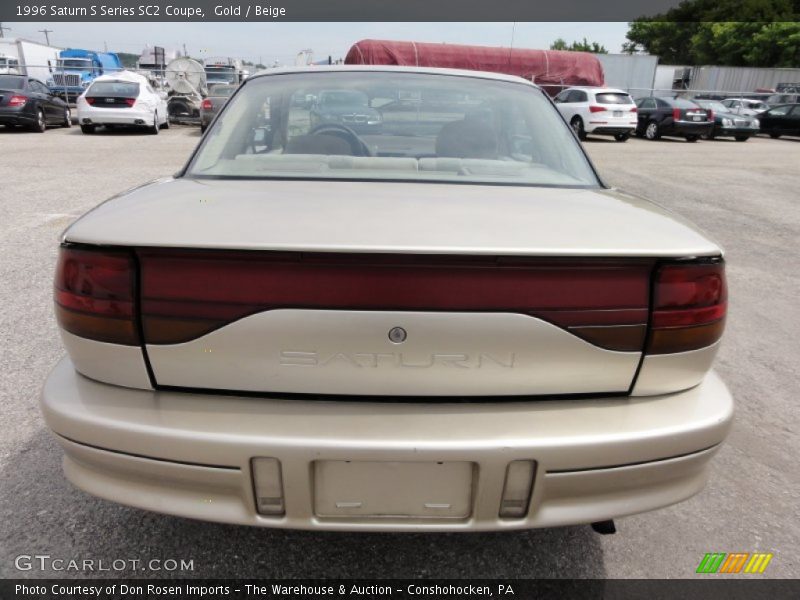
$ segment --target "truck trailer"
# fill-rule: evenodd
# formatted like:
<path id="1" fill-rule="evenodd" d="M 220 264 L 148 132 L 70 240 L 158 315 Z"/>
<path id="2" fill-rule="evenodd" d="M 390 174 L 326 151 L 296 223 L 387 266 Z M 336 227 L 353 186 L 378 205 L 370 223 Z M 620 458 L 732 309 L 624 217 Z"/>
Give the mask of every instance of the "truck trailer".
<path id="1" fill-rule="evenodd" d="M 485 71 L 515 75 L 537 84 L 553 96 L 566 87 L 575 86 L 604 86 L 604 74 L 602 65 L 594 53 L 497 47 L 379 40 L 360 40 L 350 48 L 345 58 L 345 64 L 351 64 L 437 67 Z"/>
<path id="2" fill-rule="evenodd" d="M 51 76 L 51 71 L 57 64 L 60 48 L 21 38 L 0 38 L 0 73 L 9 74 L 21 74 L 46 82 Z"/>

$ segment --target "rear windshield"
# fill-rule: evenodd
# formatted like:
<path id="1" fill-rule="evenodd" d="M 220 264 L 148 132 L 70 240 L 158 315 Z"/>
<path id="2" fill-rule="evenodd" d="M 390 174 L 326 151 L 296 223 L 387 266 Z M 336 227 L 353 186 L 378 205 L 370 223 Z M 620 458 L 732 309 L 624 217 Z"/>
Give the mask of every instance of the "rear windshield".
<path id="1" fill-rule="evenodd" d="M 0 75 L 0 89 L 15 90 L 23 89 L 24 83 L 24 77 L 11 76 L 7 75 Z"/>
<path id="2" fill-rule="evenodd" d="M 717 101 L 701 100 L 697 100 L 696 103 L 703 108 L 706 109 L 721 113 L 726 113 L 730 111 L 730 108 Z"/>
<path id="3" fill-rule="evenodd" d="M 679 108 L 685 108 L 689 109 L 698 108 L 697 104 L 695 102 L 682 98 L 675 98 L 673 99 L 668 99 L 668 102 L 673 106 Z"/>
<path id="4" fill-rule="evenodd" d="M 213 85 L 209 87 L 209 96 L 222 97 L 230 97 L 237 88 L 237 86 L 229 85 Z"/>
<path id="5" fill-rule="evenodd" d="M 442 182 L 594 187 L 600 184 L 573 134 L 541 90 L 525 84 L 470 77 L 415 73 L 363 72 L 318 72 L 263 76 L 248 80 L 227 105 L 201 144 L 186 172 L 191 177 L 218 177 L 438 181 Z"/>
<path id="6" fill-rule="evenodd" d="M 139 89 L 139 84 L 130 82 L 95 82 L 88 90 L 87 95 L 94 96 L 108 96 L 132 98 L 138 97 Z"/>
<path id="7" fill-rule="evenodd" d="M 634 104 L 634 102 L 628 94 L 605 92 L 596 94 L 596 101 L 600 104 Z"/>

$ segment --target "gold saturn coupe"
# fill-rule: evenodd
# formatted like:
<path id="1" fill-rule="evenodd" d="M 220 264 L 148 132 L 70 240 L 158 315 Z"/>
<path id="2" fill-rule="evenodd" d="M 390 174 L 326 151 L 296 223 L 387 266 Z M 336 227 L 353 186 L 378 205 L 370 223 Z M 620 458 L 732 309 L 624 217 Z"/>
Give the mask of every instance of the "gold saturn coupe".
<path id="1" fill-rule="evenodd" d="M 616 517 L 657 509 L 687 499 L 703 489 L 712 460 L 732 425 L 733 401 L 726 387 L 711 368 L 723 332 L 728 296 L 721 248 L 688 221 L 652 203 L 606 186 L 548 96 L 530 81 L 498 74 L 441 69 L 349 66 L 272 71 L 249 78 L 237 89 L 180 172 L 113 197 L 76 221 L 63 233 L 55 281 L 55 310 L 67 355 L 49 375 L 42 393 L 42 413 L 65 451 L 65 477 L 90 494 L 138 508 L 198 519 L 266 527 L 361 531 L 458 531 L 505 530 L 587 523 L 607 532 Z M 381 127 L 358 131 L 344 122 L 315 122 L 307 99 L 334 90 L 358 94 L 381 119 Z"/>

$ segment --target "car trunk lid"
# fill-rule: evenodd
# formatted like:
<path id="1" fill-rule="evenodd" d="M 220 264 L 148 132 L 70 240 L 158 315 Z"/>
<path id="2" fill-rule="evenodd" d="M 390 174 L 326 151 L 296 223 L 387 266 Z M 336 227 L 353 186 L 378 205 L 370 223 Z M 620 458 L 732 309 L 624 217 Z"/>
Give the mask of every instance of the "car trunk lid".
<path id="1" fill-rule="evenodd" d="M 676 216 L 635 198 L 604 190 L 347 182 L 219 181 L 165 180 L 103 204 L 67 230 L 64 241 L 85 246 L 123 245 L 133 249 L 138 267 L 137 306 L 145 349 L 156 385 L 173 388 L 261 393 L 425 398 L 536 396 L 625 393 L 630 389 L 644 349 L 652 271 L 659 258 L 719 255 L 719 248 Z"/>

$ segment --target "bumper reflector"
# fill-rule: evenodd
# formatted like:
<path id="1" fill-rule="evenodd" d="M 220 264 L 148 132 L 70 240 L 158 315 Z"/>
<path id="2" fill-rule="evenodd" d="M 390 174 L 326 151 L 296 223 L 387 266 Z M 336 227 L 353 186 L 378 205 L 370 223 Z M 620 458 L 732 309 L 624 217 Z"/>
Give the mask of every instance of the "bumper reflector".
<path id="1" fill-rule="evenodd" d="M 535 461 L 527 460 L 514 460 L 508 465 L 499 514 L 500 518 L 521 518 L 527 515 L 536 467 Z"/>
<path id="2" fill-rule="evenodd" d="M 279 516 L 285 513 L 280 462 L 274 458 L 253 458 L 251 461 L 254 491 L 257 509 L 260 514 L 271 516 Z"/>

